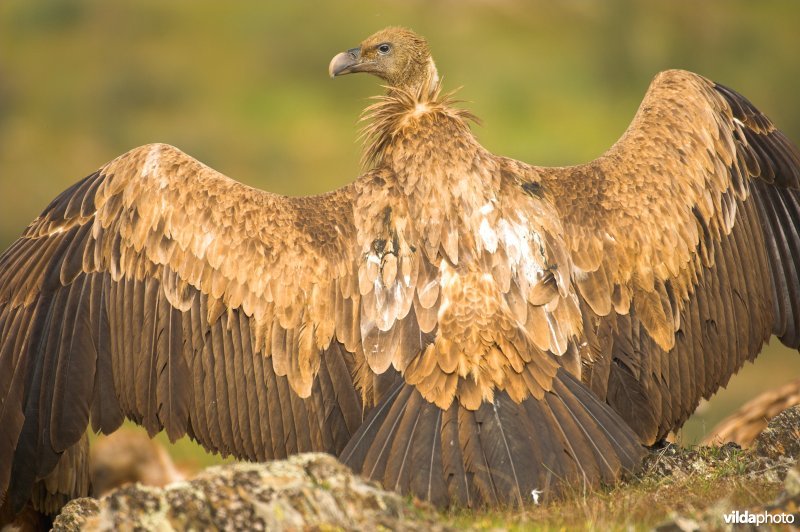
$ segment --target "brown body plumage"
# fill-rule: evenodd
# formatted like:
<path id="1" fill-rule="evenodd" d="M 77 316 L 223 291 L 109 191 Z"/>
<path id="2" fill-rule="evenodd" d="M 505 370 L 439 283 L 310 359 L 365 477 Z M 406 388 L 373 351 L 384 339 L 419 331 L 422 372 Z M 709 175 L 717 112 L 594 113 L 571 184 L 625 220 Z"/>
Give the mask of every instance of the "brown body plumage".
<path id="1" fill-rule="evenodd" d="M 10 428 L 0 438 L 0 485 L 19 508 L 88 426 L 110 433 L 128 416 L 154 433 L 165 428 L 172 439 L 187 433 L 210 449 L 258 461 L 310 449 L 336 453 L 353 468 L 389 487 L 442 504 L 524 504 L 534 491 L 548 498 L 587 484 L 610 483 L 637 467 L 644 448 L 683 423 L 701 398 L 712 394 L 775 333 L 791 347 L 800 344 L 799 236 L 800 157 L 796 148 L 744 98 L 693 73 L 670 71 L 657 75 L 628 131 L 605 155 L 589 164 L 563 168 L 536 167 L 487 153 L 471 134 L 465 113 L 440 94 L 440 81 L 424 40 L 405 29 L 388 28 L 332 60 L 331 75 L 367 71 L 387 80 L 389 93 L 368 110 L 367 171 L 352 184 L 320 197 L 288 198 L 257 191 L 228 179 L 168 145 L 149 145 L 125 154 L 60 195 L 0 259 L 0 425 Z"/>

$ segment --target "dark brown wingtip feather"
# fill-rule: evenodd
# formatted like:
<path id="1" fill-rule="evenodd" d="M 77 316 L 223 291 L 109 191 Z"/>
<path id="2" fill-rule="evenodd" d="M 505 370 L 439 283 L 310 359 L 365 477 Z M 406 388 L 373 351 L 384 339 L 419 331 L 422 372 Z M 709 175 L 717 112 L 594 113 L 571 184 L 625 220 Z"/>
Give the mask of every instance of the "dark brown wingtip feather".
<path id="1" fill-rule="evenodd" d="M 387 488 L 414 495 L 439 506 L 463 506 L 508 505 L 518 507 L 532 503 L 535 493 L 545 499 L 553 499 L 567 494 L 576 481 L 591 486 L 613 483 L 626 473 L 637 470 L 644 452 L 636 436 L 610 408 L 601 402 L 582 384 L 561 368 L 555 378 L 553 390 L 540 401 L 531 397 L 520 403 L 513 402 L 506 393 L 497 393 L 493 402 L 485 402 L 474 412 L 454 403 L 446 412 L 424 400 L 413 386 L 401 382 L 373 411 L 340 456 L 341 460 L 356 471 L 382 483 Z"/>
<path id="2" fill-rule="evenodd" d="M 760 177 L 770 183 L 774 182 L 778 186 L 795 189 L 800 189 L 800 150 L 762 113 L 745 97 L 733 90 L 720 84 L 716 84 L 715 88 L 724 97 L 730 108 L 734 118 L 743 124 L 746 141 L 752 148 L 757 158 L 761 172 Z"/>
<path id="3" fill-rule="evenodd" d="M 70 468 L 73 462 L 81 460 L 88 442 L 84 441 L 88 422 L 90 398 L 94 382 L 94 367 L 97 354 L 89 337 L 91 329 L 88 319 L 90 298 L 88 292 L 91 282 L 83 276 L 70 287 L 64 287 L 55 291 L 50 301 L 40 301 L 32 318 L 33 324 L 24 346 L 17 370 L 27 376 L 23 396 L 16 398 L 9 396 L 5 400 L 15 400 L 24 410 L 25 420 L 20 429 L 8 428 L 12 438 L 18 437 L 12 460 L 7 461 L 12 471 L 7 486 L 10 505 L 15 512 L 21 510 L 33 494 L 39 493 L 43 505 L 35 507 L 51 514 L 72 497 L 86 495 L 89 485 L 79 483 L 58 493 L 37 488 L 48 477 L 62 475 L 67 480 L 78 479 L 80 472 L 72 472 Z M 58 468 L 59 461 L 64 462 L 64 468 Z"/>
<path id="4" fill-rule="evenodd" d="M 49 440 L 49 419 L 51 402 L 47 400 L 52 389 L 52 380 L 56 362 L 55 354 L 52 349 L 60 332 L 60 327 L 56 325 L 61 316 L 55 316 L 55 310 L 59 308 L 61 300 L 66 299 L 64 291 L 57 291 L 52 301 L 43 302 L 38 305 L 35 314 L 30 343 L 26 347 L 25 360 L 21 361 L 25 368 L 26 380 L 23 405 L 25 419 L 18 437 L 11 467 L 11 476 L 8 493 L 14 512 L 20 511 L 27 502 L 39 472 L 45 470 L 48 474 L 58 461 L 59 455 L 53 450 Z M 41 402 L 42 394 L 45 400 Z"/>
<path id="5" fill-rule="evenodd" d="M 89 455 L 89 444 L 88 435 L 85 431 L 76 443 L 64 451 L 54 469 L 46 476 L 34 484 L 30 500 L 31 506 L 37 511 L 50 516 L 56 516 L 67 502 L 77 497 L 84 496 L 89 493 L 89 469 L 88 465 Z"/>
<path id="6" fill-rule="evenodd" d="M 737 137 L 738 150 L 756 162 L 757 171 L 750 186 L 762 221 L 761 225 L 768 254 L 773 285 L 773 298 L 776 313 L 773 331 L 788 346 L 796 348 L 800 345 L 800 291 L 797 280 L 800 275 L 800 150 L 762 113 L 746 98 L 737 92 L 717 83 L 714 87 L 724 98 L 741 129 Z"/>

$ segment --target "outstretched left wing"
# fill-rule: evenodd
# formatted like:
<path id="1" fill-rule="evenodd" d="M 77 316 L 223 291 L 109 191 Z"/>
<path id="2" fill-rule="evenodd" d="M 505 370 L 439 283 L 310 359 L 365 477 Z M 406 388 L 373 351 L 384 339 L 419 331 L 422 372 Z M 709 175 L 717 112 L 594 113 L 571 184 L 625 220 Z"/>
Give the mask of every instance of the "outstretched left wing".
<path id="1" fill-rule="evenodd" d="M 690 72 L 668 71 L 657 75 L 627 132 L 607 153 L 589 164 L 565 168 L 537 168 L 534 178 L 560 214 L 572 265 L 572 280 L 581 298 L 585 370 L 583 380 L 620 413 L 649 445 L 686 421 L 702 397 L 709 397 L 747 361 L 754 358 L 772 333 L 794 349 L 800 345 L 800 152 L 772 123 L 741 95 Z"/>

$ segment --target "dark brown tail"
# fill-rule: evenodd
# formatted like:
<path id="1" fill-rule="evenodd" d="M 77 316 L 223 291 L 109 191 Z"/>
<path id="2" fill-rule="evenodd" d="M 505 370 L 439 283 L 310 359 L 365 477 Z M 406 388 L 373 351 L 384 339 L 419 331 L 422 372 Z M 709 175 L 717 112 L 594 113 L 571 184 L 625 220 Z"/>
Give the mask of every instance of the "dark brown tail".
<path id="1" fill-rule="evenodd" d="M 445 411 L 426 401 L 413 386 L 401 382 L 374 410 L 350 441 L 340 457 L 343 462 L 368 478 L 382 482 L 385 488 L 411 494 L 440 506 L 522 505 L 549 499 L 591 486 L 614 483 L 626 472 L 637 470 L 644 452 L 635 435 L 615 413 L 565 370 L 559 369 L 552 389 L 541 401 L 531 397 L 520 403 L 513 402 L 506 393 L 498 393 L 492 403 L 484 402 L 478 410 L 472 412 L 455 402 Z"/>

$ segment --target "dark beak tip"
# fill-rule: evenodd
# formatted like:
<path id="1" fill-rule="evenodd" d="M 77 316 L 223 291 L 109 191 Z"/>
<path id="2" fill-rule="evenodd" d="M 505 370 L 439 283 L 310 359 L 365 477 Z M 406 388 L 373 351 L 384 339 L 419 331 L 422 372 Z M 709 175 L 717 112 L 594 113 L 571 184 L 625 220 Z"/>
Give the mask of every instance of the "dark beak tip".
<path id="1" fill-rule="evenodd" d="M 357 47 L 340 53 L 333 57 L 329 65 L 329 74 L 332 79 L 340 75 L 351 73 L 351 69 L 357 65 L 359 60 L 360 51 Z"/>

